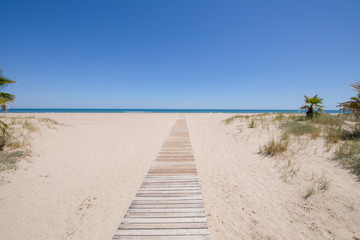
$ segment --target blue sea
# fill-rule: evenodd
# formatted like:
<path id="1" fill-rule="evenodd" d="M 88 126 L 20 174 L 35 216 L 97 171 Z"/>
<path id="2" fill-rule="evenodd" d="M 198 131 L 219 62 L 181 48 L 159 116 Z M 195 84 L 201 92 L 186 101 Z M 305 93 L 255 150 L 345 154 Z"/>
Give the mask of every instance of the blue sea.
<path id="1" fill-rule="evenodd" d="M 295 113 L 299 110 L 290 110 L 268 109 L 74 109 L 69 109 L 53 108 L 55 109 L 49 108 L 13 108 L 8 110 L 9 113 L 127 113 L 131 112 L 154 113 Z M 340 110 L 327 110 L 326 113 L 340 113 Z"/>

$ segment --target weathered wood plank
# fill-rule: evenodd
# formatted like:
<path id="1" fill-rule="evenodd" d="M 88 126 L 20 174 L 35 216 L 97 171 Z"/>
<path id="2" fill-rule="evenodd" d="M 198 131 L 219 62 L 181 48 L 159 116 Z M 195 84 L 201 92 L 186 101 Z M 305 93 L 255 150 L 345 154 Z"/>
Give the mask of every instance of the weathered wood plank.
<path id="1" fill-rule="evenodd" d="M 207 229 L 207 227 L 208 227 L 206 223 L 167 223 L 153 224 L 155 223 L 147 224 L 135 224 L 123 223 L 125 224 L 121 224 L 118 229 Z"/>
<path id="2" fill-rule="evenodd" d="M 171 238 L 168 236 L 119 236 L 115 235 L 113 239 L 114 240 L 131 240 L 135 239 L 142 240 L 144 239 L 149 240 L 170 240 L 168 239 L 175 240 L 190 240 L 188 239 L 195 240 L 210 240 L 210 239 L 209 235 L 196 235 L 178 236 L 171 236 Z"/>
<path id="3" fill-rule="evenodd" d="M 202 208 L 203 210 L 204 206 L 201 204 L 160 204 L 154 205 L 156 204 L 143 205 L 135 204 L 131 204 L 129 209 L 164 209 L 181 208 L 186 208 L 184 209 L 193 208 Z"/>
<path id="4" fill-rule="evenodd" d="M 129 213 L 151 213 L 155 212 L 160 213 L 166 212 L 167 213 L 184 212 L 195 213 L 203 213 L 205 212 L 204 208 L 131 208 L 126 211 Z"/>
<path id="5" fill-rule="evenodd" d="M 132 212 L 130 213 L 126 213 L 125 217 L 129 217 L 136 218 L 136 217 L 141 218 L 156 218 L 163 217 L 161 218 L 182 217 L 188 218 L 197 217 L 205 217 L 205 213 L 199 212 L 195 213 L 191 212 L 163 212 L 159 213 L 155 212 L 151 213 L 142 213 Z"/>
<path id="6" fill-rule="evenodd" d="M 192 235 L 199 234 L 197 235 L 209 234 L 209 233 L 208 229 L 150 229 L 120 229 L 122 230 L 117 230 L 116 235 L 123 236 L 135 235 L 136 236 L 140 235 L 147 236 L 156 235 L 154 236 L 161 235 L 173 236 L 182 235 Z"/>
<path id="7" fill-rule="evenodd" d="M 178 236 L 161 236 L 120 236 L 114 235 L 114 236 L 113 240 L 131 240 L 135 239 L 142 240 L 144 239 L 149 240 L 170 240 L 168 239 L 175 240 L 190 240 L 188 239 L 195 240 L 210 240 L 210 238 L 208 234 L 206 235 L 196 235 Z"/>

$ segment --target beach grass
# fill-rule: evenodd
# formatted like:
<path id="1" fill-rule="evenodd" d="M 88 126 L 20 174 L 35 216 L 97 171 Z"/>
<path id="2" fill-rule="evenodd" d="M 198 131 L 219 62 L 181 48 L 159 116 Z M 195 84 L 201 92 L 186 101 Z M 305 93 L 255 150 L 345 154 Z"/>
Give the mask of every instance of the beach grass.
<path id="1" fill-rule="evenodd" d="M 304 198 L 306 200 L 311 197 L 311 196 L 315 194 L 315 189 L 313 187 L 309 187 L 307 190 L 305 195 Z"/>
<path id="2" fill-rule="evenodd" d="M 4 134 L 5 142 L 5 150 L 0 152 L 0 171 L 8 170 L 12 169 L 16 169 L 16 164 L 20 158 L 30 151 L 29 145 L 30 139 L 32 134 L 39 131 L 42 127 L 47 126 L 48 128 L 52 128 L 56 125 L 63 125 L 49 118 L 37 118 L 33 116 L 17 117 L 13 117 L 1 116 L 3 121 L 7 122 L 9 126 L 5 135 Z"/>
<path id="3" fill-rule="evenodd" d="M 267 114 L 239 115 L 235 115 L 223 121 L 227 124 L 231 124 L 236 120 L 243 119 L 247 120 L 247 124 L 249 128 L 254 128 L 259 125 L 267 129 L 272 126 L 276 127 L 280 132 L 280 137 L 277 138 L 273 137 L 265 144 L 259 147 L 259 153 L 268 156 L 279 156 L 291 149 L 291 145 L 297 142 L 306 141 L 306 144 L 310 144 L 311 140 L 320 139 L 324 142 L 324 146 L 328 151 L 334 147 L 334 158 L 344 166 L 348 168 L 353 172 L 360 175 L 360 119 L 356 116 L 352 114 L 317 114 L 312 118 L 308 118 L 303 114 L 283 113 L 271 114 Z M 325 190 L 328 186 L 325 181 L 320 189 Z"/>
<path id="4" fill-rule="evenodd" d="M 344 166 L 350 169 L 355 173 L 359 175 L 360 175 L 360 140 L 350 141 L 352 140 L 348 140 L 343 142 L 338 146 L 338 147 L 335 153 L 335 159 L 339 160 L 340 163 Z"/>
<path id="5" fill-rule="evenodd" d="M 276 156 L 281 154 L 286 151 L 287 151 L 289 144 L 289 143 L 288 139 L 284 138 L 280 138 L 282 139 L 276 140 L 272 139 L 262 147 L 260 147 L 260 151 L 259 152 L 264 155 L 272 156 Z"/>
<path id="6" fill-rule="evenodd" d="M 311 124 L 301 122 L 297 121 L 289 121 L 280 125 L 280 128 L 284 130 L 283 131 L 289 134 L 297 136 L 306 135 L 311 135 L 312 138 L 316 138 L 320 136 L 321 132 L 321 128 L 315 126 Z"/>
<path id="7" fill-rule="evenodd" d="M 0 171 L 8 170 L 12 169 L 16 169 L 16 164 L 19 158 L 23 156 L 24 155 L 24 151 L 13 151 L 11 152 L 0 152 Z"/>

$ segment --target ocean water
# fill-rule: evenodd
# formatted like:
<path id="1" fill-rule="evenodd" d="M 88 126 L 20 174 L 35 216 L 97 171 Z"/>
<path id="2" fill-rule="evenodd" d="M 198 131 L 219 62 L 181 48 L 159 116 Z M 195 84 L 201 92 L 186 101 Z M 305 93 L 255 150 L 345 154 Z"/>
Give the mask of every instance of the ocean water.
<path id="1" fill-rule="evenodd" d="M 13 108 L 8 110 L 9 113 L 117 113 L 138 112 L 161 113 L 295 113 L 299 110 L 289 110 L 267 109 L 67 109 L 53 108 L 55 109 L 47 108 Z M 327 113 L 340 113 L 340 110 L 326 110 Z"/>

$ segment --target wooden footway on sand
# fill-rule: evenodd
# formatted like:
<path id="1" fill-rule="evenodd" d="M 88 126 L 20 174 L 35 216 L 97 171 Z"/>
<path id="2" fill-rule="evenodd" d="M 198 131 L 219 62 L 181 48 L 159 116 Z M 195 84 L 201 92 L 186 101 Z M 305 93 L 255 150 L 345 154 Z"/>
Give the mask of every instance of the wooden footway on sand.
<path id="1" fill-rule="evenodd" d="M 114 235 L 113 240 L 122 239 L 179 239 L 206 240 L 210 239 L 209 232 L 203 205 L 202 197 L 189 135 L 185 118 L 180 118 L 175 124 L 142 184 L 135 198 L 131 204 L 125 216 Z"/>

